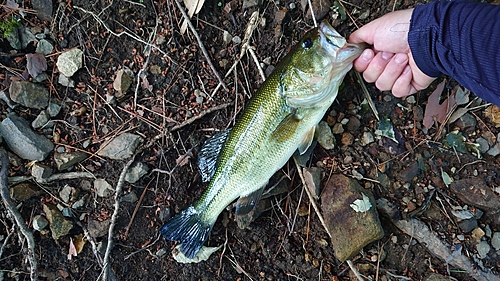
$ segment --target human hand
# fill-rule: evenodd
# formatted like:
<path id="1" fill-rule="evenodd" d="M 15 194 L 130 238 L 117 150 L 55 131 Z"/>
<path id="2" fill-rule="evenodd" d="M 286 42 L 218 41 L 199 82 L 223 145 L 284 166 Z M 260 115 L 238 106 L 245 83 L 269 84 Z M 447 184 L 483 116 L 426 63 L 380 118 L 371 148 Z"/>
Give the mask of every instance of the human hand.
<path id="1" fill-rule="evenodd" d="M 365 25 L 350 35 L 349 42 L 354 43 L 358 43 L 365 42 L 373 46 L 373 49 L 366 49 L 359 58 L 354 61 L 354 67 L 357 71 L 362 72 L 365 80 L 370 83 L 375 82 L 376 87 L 382 91 L 391 90 L 394 96 L 399 97 L 403 97 L 414 93 L 420 90 L 427 88 L 435 78 L 426 75 L 418 68 L 413 58 L 408 42 L 408 33 L 410 25 L 410 21 L 413 9 L 408 9 L 389 13 Z"/>

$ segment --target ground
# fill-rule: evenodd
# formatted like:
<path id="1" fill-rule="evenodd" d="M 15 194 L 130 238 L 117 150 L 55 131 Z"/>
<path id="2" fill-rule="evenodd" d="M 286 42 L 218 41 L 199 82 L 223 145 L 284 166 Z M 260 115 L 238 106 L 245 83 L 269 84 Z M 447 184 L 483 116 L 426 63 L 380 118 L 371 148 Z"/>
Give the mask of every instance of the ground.
<path id="1" fill-rule="evenodd" d="M 46 56 L 48 80 L 40 82 L 62 106 L 53 130 L 43 131 L 64 151 L 85 151 L 90 157 L 74 167 L 74 171 L 88 171 L 116 186 L 127 160 L 111 160 L 95 154 L 108 139 L 127 131 L 139 135 L 145 140 L 138 146 L 136 160 L 149 166 L 151 171 L 134 184 L 124 183 L 124 194 L 134 192 L 141 200 L 121 203 L 113 236 L 114 246 L 110 254 L 111 268 L 117 280 L 357 280 L 348 265 L 336 259 L 327 235 L 302 188 L 291 162 L 280 171 L 291 179 L 286 192 L 273 198 L 271 208 L 263 213 L 246 229 L 239 229 L 233 219 L 233 210 L 224 211 L 215 225 L 206 246 L 224 246 L 203 263 L 179 264 L 170 256 L 174 244 L 159 237 L 159 230 L 169 216 L 179 212 L 200 197 L 206 185 L 202 183 L 196 165 L 196 156 L 202 142 L 215 133 L 231 127 L 253 94 L 263 82 L 254 59 L 246 52 L 234 72 L 227 72 L 239 56 L 250 15 L 258 10 L 260 17 L 249 43 L 266 74 L 314 23 L 306 1 L 225 1 L 208 0 L 191 21 L 199 36 L 199 42 L 189 28 L 184 34 L 180 33 L 183 17 L 175 1 L 93 1 L 55 1 L 51 21 L 42 21 L 30 12 L 23 18 L 16 12 L 22 26 L 47 30 L 47 37 L 55 46 L 53 53 Z M 445 125 L 440 132 L 436 126 L 429 129 L 423 127 L 422 120 L 428 99 L 436 85 L 415 95 L 413 100 L 401 100 L 368 84 L 368 89 L 381 116 L 386 116 L 395 130 L 399 145 L 385 138 L 366 144 L 362 144 L 363 132 L 374 132 L 378 125 L 375 115 L 360 105 L 364 98 L 358 79 L 351 73 L 346 77 L 338 98 L 324 120 L 333 126 L 345 118 L 349 120 L 344 132 L 336 133 L 337 146 L 329 151 L 317 145 L 311 163 L 324 169 L 323 184 L 333 172 L 351 175 L 354 169 L 369 180 L 359 180 L 363 186 L 372 190 L 376 198 L 387 198 L 404 217 L 421 205 L 430 194 L 429 186 L 435 188 L 441 200 L 432 197 L 429 209 L 416 217 L 430 227 L 441 240 L 451 245 L 462 244 L 464 256 L 473 258 L 477 253 L 473 230 L 464 231 L 451 214 L 452 205 L 478 210 L 450 191 L 442 179 L 442 170 L 456 180 L 478 177 L 492 190 L 499 186 L 498 159 L 484 152 L 482 160 L 468 151 L 461 153 L 443 145 L 444 136 L 456 128 L 471 142 L 490 133 L 495 146 L 498 130 L 484 111 L 486 102 L 476 100 L 469 115 L 476 121 L 472 126 L 456 123 Z M 59 192 L 66 184 L 82 191 L 77 199 L 85 198 L 83 207 L 73 212 L 75 225 L 69 234 L 56 240 L 47 232 L 34 231 L 40 280 L 97 280 L 101 274 L 103 251 L 92 252 L 91 242 L 106 245 L 106 234 L 85 243 L 82 251 L 68 260 L 70 238 L 83 234 L 90 220 L 107 221 L 113 212 L 115 197 L 97 197 L 93 188 L 86 188 L 93 180 L 76 178 L 44 184 L 44 191 L 29 199 L 15 202 L 31 231 L 33 217 L 44 213 L 41 203 L 61 203 Z M 362 274 L 371 280 L 424 280 L 434 272 L 460 280 L 475 280 L 458 268 L 451 268 L 422 245 L 393 225 L 389 218 L 381 216 L 385 237 L 367 246 L 351 260 Z M 333 3 L 313 0 L 313 11 L 318 19 L 326 19 L 345 37 L 359 26 L 392 11 L 411 7 L 424 2 L 408 1 L 399 2 L 372 0 Z M 29 280 L 30 266 L 25 258 L 27 246 L 21 235 L 10 236 L 13 222 L 2 205 L 0 234 L 2 245 L 0 268 L 5 280 Z M 2 64 L 0 70 L 1 90 L 7 90 L 8 80 L 24 71 L 26 64 L 25 54 L 34 52 L 36 42 L 20 50 L 13 50 L 5 39 L 1 39 Z M 77 87 L 64 87 L 58 83 L 56 61 L 61 52 L 75 47 L 84 51 L 83 67 L 72 77 Z M 131 88 L 120 94 L 112 87 L 118 70 L 128 68 L 134 73 Z M 475 268 L 487 268 L 497 275 L 500 270 L 499 254 L 492 249 L 486 257 L 474 261 Z M 487 233 L 482 239 L 489 243 L 492 233 L 500 231 L 500 225 L 487 213 L 477 219 L 478 227 Z M 20 106 L 13 111 L 31 122 L 41 111 Z M 24 160 L 18 166 L 12 165 L 9 176 L 29 175 L 28 161 Z M 221 87 L 213 69 L 222 76 L 227 88 Z M 41 162 L 54 168 L 53 155 Z M 2 101 L 2 120 L 10 109 Z M 31 1 L 23 1 L 21 7 L 32 10 Z M 455 83 L 448 78 L 446 94 Z"/>

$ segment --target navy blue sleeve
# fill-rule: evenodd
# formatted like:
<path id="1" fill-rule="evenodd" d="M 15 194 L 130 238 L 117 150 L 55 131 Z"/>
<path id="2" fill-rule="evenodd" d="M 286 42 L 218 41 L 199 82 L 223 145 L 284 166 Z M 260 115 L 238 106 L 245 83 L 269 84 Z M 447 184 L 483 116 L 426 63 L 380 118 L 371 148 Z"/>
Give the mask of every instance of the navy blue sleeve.
<path id="1" fill-rule="evenodd" d="M 470 90 L 483 99 L 500 106 L 500 6 L 483 3 L 459 1 L 438 1 L 427 4 L 416 6 L 412 14 L 408 38 L 408 42 L 414 59 L 418 67 L 426 74 L 432 77 L 436 77 L 442 74 L 449 75 L 455 79 L 463 86 Z"/>

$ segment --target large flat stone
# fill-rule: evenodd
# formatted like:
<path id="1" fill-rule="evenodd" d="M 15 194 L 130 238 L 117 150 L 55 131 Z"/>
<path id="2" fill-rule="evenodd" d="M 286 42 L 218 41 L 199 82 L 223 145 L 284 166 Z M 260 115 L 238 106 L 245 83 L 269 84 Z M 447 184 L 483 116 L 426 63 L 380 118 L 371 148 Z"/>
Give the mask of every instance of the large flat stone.
<path id="1" fill-rule="evenodd" d="M 340 174 L 336 174 L 331 176 L 322 193 L 321 198 L 323 215 L 327 226 L 332 236 L 332 246 L 338 259 L 343 262 L 351 258 L 355 255 L 364 247 L 370 243 L 382 238 L 384 234 L 376 209 L 376 204 L 371 190 L 362 188 L 357 181 Z M 355 200 L 363 200 L 363 194 L 368 197 L 372 207 L 363 212 L 355 211 L 351 204 L 355 204 Z"/>
<path id="2" fill-rule="evenodd" d="M 49 91 L 44 87 L 40 85 L 27 81 L 13 81 L 9 88 L 9 92 L 10 96 L 13 101 L 22 105 L 26 107 L 39 109 L 43 109 L 48 106 L 49 100 Z"/>

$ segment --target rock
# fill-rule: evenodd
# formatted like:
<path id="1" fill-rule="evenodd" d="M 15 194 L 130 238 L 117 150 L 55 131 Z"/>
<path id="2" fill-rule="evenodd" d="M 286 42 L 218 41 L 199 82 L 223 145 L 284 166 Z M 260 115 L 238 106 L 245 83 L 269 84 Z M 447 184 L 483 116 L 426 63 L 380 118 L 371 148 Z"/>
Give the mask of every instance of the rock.
<path id="1" fill-rule="evenodd" d="M 148 173 L 149 168 L 145 164 L 141 162 L 138 162 L 132 166 L 127 172 L 125 176 L 125 181 L 126 181 L 130 183 L 134 183 L 136 182 L 143 176 Z"/>
<path id="2" fill-rule="evenodd" d="M 76 48 L 74 48 L 60 54 L 58 58 L 56 63 L 57 67 L 60 72 L 61 73 L 67 77 L 70 77 L 77 71 L 82 67 L 82 59 L 83 53 L 80 49 Z"/>
<path id="3" fill-rule="evenodd" d="M 476 143 L 479 144 L 479 149 L 481 152 L 482 153 L 486 153 L 490 148 L 487 140 L 486 139 L 479 137 L 481 138 L 476 139 Z"/>
<path id="4" fill-rule="evenodd" d="M 242 41 L 241 37 L 237 36 L 235 36 L 232 38 L 232 42 L 236 44 L 240 44 Z"/>
<path id="5" fill-rule="evenodd" d="M 134 203 L 139 199 L 134 191 L 131 191 L 131 192 L 121 197 L 120 201 L 125 202 Z"/>
<path id="6" fill-rule="evenodd" d="M 10 98 L 15 102 L 27 107 L 31 108 L 42 109 L 48 106 L 49 98 L 49 91 L 44 87 L 37 84 L 26 81 L 12 81 L 9 90 Z"/>
<path id="7" fill-rule="evenodd" d="M 257 0 L 243 0 L 242 9 L 242 10 L 252 7 L 257 6 L 258 4 Z"/>
<path id="8" fill-rule="evenodd" d="M 53 101 L 49 101 L 49 104 L 46 110 L 50 117 L 54 117 L 58 115 L 61 109 L 61 105 L 58 104 Z"/>
<path id="9" fill-rule="evenodd" d="M 37 162 L 38 163 L 34 163 L 31 168 L 31 175 L 38 181 L 45 179 L 46 179 L 52 175 L 52 168 L 48 166 Z"/>
<path id="10" fill-rule="evenodd" d="M 342 134 L 341 143 L 344 145 L 349 146 L 347 145 L 352 145 L 354 141 L 354 137 L 351 133 L 347 132 L 345 132 Z"/>
<path id="11" fill-rule="evenodd" d="M 37 129 L 43 127 L 49 120 L 49 116 L 45 110 L 42 110 L 40 113 L 31 124 L 34 129 Z"/>
<path id="12" fill-rule="evenodd" d="M 53 8 L 52 1 L 50 0 L 32 0 L 32 3 L 33 9 L 37 11 L 36 16 L 42 20 L 50 22 L 52 21 L 52 14 Z"/>
<path id="13" fill-rule="evenodd" d="M 67 185 L 65 185 L 61 190 L 59 193 L 60 198 L 66 203 L 67 203 L 71 200 L 70 199 L 72 192 L 73 188 L 71 186 Z"/>
<path id="14" fill-rule="evenodd" d="M 348 123 L 346 125 L 346 129 L 350 132 L 357 132 L 359 129 L 361 125 L 361 123 L 359 119 L 353 116 L 352 115 L 349 119 Z"/>
<path id="15" fill-rule="evenodd" d="M 44 229 L 48 226 L 49 222 L 48 221 L 44 216 L 40 215 L 36 215 L 33 219 L 32 225 L 35 230 L 40 231 Z"/>
<path id="16" fill-rule="evenodd" d="M 330 0 L 317 0 L 315 1 L 311 1 L 313 14 L 314 14 L 317 19 L 320 19 L 326 16 L 326 14 L 330 11 L 330 7 L 334 6 Z M 302 11 L 306 13 L 306 17 L 307 19 L 311 19 L 311 10 L 307 4 L 307 1 L 301 1 Z"/>
<path id="17" fill-rule="evenodd" d="M 497 232 L 493 233 L 493 235 L 491 239 L 491 244 L 496 251 L 500 250 L 500 232 Z"/>
<path id="18" fill-rule="evenodd" d="M 18 106 L 18 104 L 14 102 L 6 95 L 5 91 L 1 91 L 0 94 L 0 100 L 4 101 L 7 105 L 9 108 L 13 109 Z"/>
<path id="19" fill-rule="evenodd" d="M 321 168 L 315 167 L 312 167 L 308 168 L 303 168 L 303 174 L 306 185 L 309 190 L 315 199 L 319 199 L 320 192 L 321 186 L 321 179 L 322 179 L 321 175 L 323 171 L 323 169 Z"/>
<path id="20" fill-rule="evenodd" d="M 373 134 L 370 132 L 364 132 L 360 141 L 360 145 L 363 146 L 365 146 L 369 144 L 374 142 L 375 140 Z"/>
<path id="21" fill-rule="evenodd" d="M 335 135 L 340 134 L 344 132 L 343 125 L 340 123 L 336 123 L 332 128 L 332 133 Z"/>
<path id="22" fill-rule="evenodd" d="M 23 159 L 43 161 L 54 148 L 54 144 L 44 136 L 36 134 L 30 127 L 26 120 L 18 116 L 12 115 L 3 120 L 0 126 L 0 133 L 11 150 Z"/>
<path id="23" fill-rule="evenodd" d="M 371 190 L 362 188 L 357 181 L 340 174 L 332 175 L 324 188 L 321 198 L 325 221 L 328 229 L 332 236 L 332 245 L 335 251 L 335 256 L 342 262 L 349 259 L 358 253 L 363 247 L 372 242 L 382 238 L 384 234 L 375 206 L 376 206 Z M 356 201 L 363 198 L 363 194 L 368 197 L 372 207 L 364 212 L 356 212 L 350 205 Z"/>
<path id="24" fill-rule="evenodd" d="M 42 192 L 38 186 L 30 182 L 23 182 L 18 184 L 11 187 L 10 190 L 10 196 L 12 199 L 19 200 L 23 201 L 35 196 L 42 194 Z"/>
<path id="25" fill-rule="evenodd" d="M 228 31 L 224 30 L 223 35 L 223 40 L 226 45 L 230 43 L 231 43 L 232 39 L 232 36 Z"/>
<path id="26" fill-rule="evenodd" d="M 450 186 L 450 190 L 461 200 L 466 204 L 471 205 L 484 210 L 490 210 L 494 211 L 500 209 L 500 197 L 495 194 L 491 189 L 491 188 L 486 185 L 482 179 L 478 178 L 470 178 L 468 179 L 463 179 L 452 182 Z"/>
<path id="27" fill-rule="evenodd" d="M 57 166 L 58 170 L 65 170 L 82 161 L 87 158 L 87 154 L 83 152 L 77 151 L 75 152 L 68 152 L 58 153 L 54 155 L 54 160 Z"/>
<path id="28" fill-rule="evenodd" d="M 52 53 L 54 47 L 53 46 L 50 42 L 44 39 L 40 39 L 42 40 L 38 41 L 35 52 L 43 55 L 46 56 Z"/>
<path id="29" fill-rule="evenodd" d="M 106 157 L 116 160 L 123 160 L 128 158 L 132 156 L 136 148 L 142 140 L 140 136 L 129 133 L 123 133 L 115 138 L 101 150 L 98 154 L 99 156 Z"/>
<path id="30" fill-rule="evenodd" d="M 88 231 L 90 236 L 94 238 L 102 237 L 108 234 L 108 229 L 110 224 L 110 220 L 100 221 L 92 219 L 88 219 Z"/>
<path id="31" fill-rule="evenodd" d="M 477 227 L 473 230 L 472 231 L 471 236 L 478 244 L 481 240 L 483 236 L 484 238 L 485 233 L 481 228 Z"/>
<path id="32" fill-rule="evenodd" d="M 100 197 L 107 197 L 111 195 L 114 191 L 114 190 L 110 184 L 105 181 L 107 180 L 101 179 L 96 179 L 94 182 L 94 188 L 96 192 L 96 194 Z"/>
<path id="33" fill-rule="evenodd" d="M 499 155 L 500 153 L 500 151 L 499 144 L 496 144 L 492 146 L 487 152 L 488 155 L 495 157 Z"/>
<path id="34" fill-rule="evenodd" d="M 469 113 L 465 113 L 455 122 L 456 126 L 458 126 L 459 127 L 461 131 L 466 131 L 472 129 L 472 130 L 476 127 L 477 123 L 477 121 L 475 117 L 471 114 Z"/>
<path id="35" fill-rule="evenodd" d="M 63 74 L 60 74 L 58 78 L 58 83 L 62 85 L 62 86 L 69 87 L 73 88 L 75 85 L 75 81 L 67 77 Z"/>
<path id="36" fill-rule="evenodd" d="M 333 149 L 335 145 L 335 139 L 330 128 L 326 122 L 325 121 L 321 121 L 317 126 L 317 140 L 318 142 L 324 149 L 329 150 Z"/>
<path id="37" fill-rule="evenodd" d="M 477 248 L 479 258 L 484 259 L 482 258 L 486 258 L 487 255 L 491 248 L 489 244 L 485 241 L 481 241 L 480 243 L 476 245 L 476 250 Z"/>
<path id="38" fill-rule="evenodd" d="M 427 281 L 450 281 L 453 280 L 443 275 L 436 273 L 432 273 L 424 280 Z"/>
<path id="39" fill-rule="evenodd" d="M 399 180 L 406 183 L 406 182 L 410 182 L 415 177 L 419 174 L 419 169 L 418 162 L 416 161 L 414 161 L 407 167 L 402 171 L 400 172 L 398 176 L 398 180 Z"/>
<path id="40" fill-rule="evenodd" d="M 459 228 L 465 233 L 468 233 L 477 228 L 478 225 L 477 220 L 475 217 L 471 217 L 473 218 L 463 220 L 459 222 L 458 223 Z"/>
<path id="41" fill-rule="evenodd" d="M 129 68 L 125 67 L 116 72 L 116 76 L 115 79 L 113 83 L 113 88 L 118 92 L 117 94 L 117 98 L 121 98 L 127 92 L 130 87 L 132 83 L 134 78 L 134 74 Z"/>
<path id="42" fill-rule="evenodd" d="M 67 235 L 73 227 L 73 222 L 62 215 L 62 214 L 56 206 L 51 204 L 43 204 L 43 209 L 45 213 L 50 225 L 50 229 L 52 233 L 52 237 L 56 240 L 63 236 Z"/>

